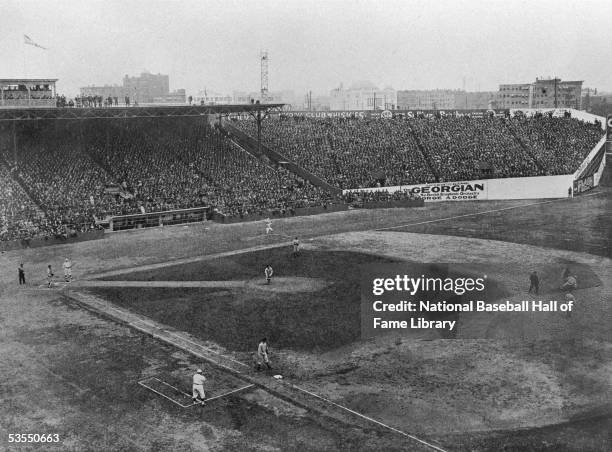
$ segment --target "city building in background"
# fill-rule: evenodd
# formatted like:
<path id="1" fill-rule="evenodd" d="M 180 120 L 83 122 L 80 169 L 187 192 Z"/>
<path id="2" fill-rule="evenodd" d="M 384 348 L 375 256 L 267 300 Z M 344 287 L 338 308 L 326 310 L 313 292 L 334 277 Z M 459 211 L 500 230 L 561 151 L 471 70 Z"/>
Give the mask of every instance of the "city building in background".
<path id="1" fill-rule="evenodd" d="M 612 114 L 612 93 L 598 92 L 595 90 L 591 90 L 591 92 L 587 92 L 583 98 L 583 106 L 586 111 L 600 116 L 607 116 Z"/>
<path id="2" fill-rule="evenodd" d="M 457 91 L 454 96 L 454 109 L 466 109 L 470 110 L 483 109 L 493 109 L 498 108 L 497 96 L 499 95 L 494 91 L 479 91 L 475 92 Z"/>
<path id="3" fill-rule="evenodd" d="M 128 93 L 132 93 L 130 97 L 134 98 L 138 103 L 153 103 L 155 98 L 162 98 L 169 94 L 169 76 L 167 75 L 146 73 L 141 73 L 140 76 L 134 77 L 124 76 L 123 82 L 123 86 Z"/>
<path id="4" fill-rule="evenodd" d="M 387 110 L 396 109 L 398 102 L 396 90 L 390 87 L 380 89 L 370 81 L 361 81 L 353 83 L 347 90 L 341 85 L 330 92 L 330 110 Z"/>
<path id="5" fill-rule="evenodd" d="M 533 94 L 533 84 L 526 83 L 528 84 L 502 84 L 499 86 L 498 99 L 498 104 L 500 108 L 530 108 L 530 105 Z"/>
<path id="6" fill-rule="evenodd" d="M 429 110 L 444 109 L 455 109 L 455 96 L 457 92 L 456 90 L 448 90 L 438 89 L 436 90 L 399 90 L 397 93 L 397 105 L 398 109 L 412 110 L 419 109 Z"/>
<path id="7" fill-rule="evenodd" d="M 501 84 L 499 88 L 497 104 L 499 108 L 569 108 L 582 109 L 582 87 L 583 81 L 563 81 L 559 78 L 537 78 L 535 82 L 531 83 L 515 84 Z"/>
<path id="8" fill-rule="evenodd" d="M 467 92 L 462 90 L 440 89 L 434 90 L 399 90 L 397 93 L 397 108 L 408 110 L 434 110 L 457 109 L 485 109 L 496 108 L 497 92 Z"/>
<path id="9" fill-rule="evenodd" d="M 22 79 L 0 79 L 0 107 L 52 107 L 56 106 L 56 85 L 57 79 L 46 79 L 38 78 L 34 79 L 28 78 Z"/>
<path id="10" fill-rule="evenodd" d="M 123 79 L 123 85 L 89 86 L 80 88 L 81 97 L 94 96 L 99 96 L 103 98 L 112 97 L 118 97 L 123 103 L 124 97 L 129 97 L 132 103 L 145 104 L 169 104 L 173 103 L 182 104 L 186 103 L 186 94 L 184 89 L 179 89 L 171 93 L 169 87 L 169 76 L 161 74 L 152 74 L 144 71 L 140 76 L 130 77 L 127 74 Z"/>

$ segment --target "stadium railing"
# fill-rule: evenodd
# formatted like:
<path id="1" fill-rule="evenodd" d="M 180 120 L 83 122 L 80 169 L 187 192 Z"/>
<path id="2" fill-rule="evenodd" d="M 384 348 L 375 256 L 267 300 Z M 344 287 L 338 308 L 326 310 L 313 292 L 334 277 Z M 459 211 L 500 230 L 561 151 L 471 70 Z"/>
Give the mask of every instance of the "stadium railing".
<path id="1" fill-rule="evenodd" d="M 85 241 L 100 239 L 104 236 L 104 231 L 100 229 L 92 229 L 85 232 L 73 232 L 65 235 L 45 236 L 18 239 L 7 241 L 0 241 L 0 251 L 6 251 L 27 248 L 36 248 L 46 246 L 71 243 Z"/>
<path id="2" fill-rule="evenodd" d="M 110 217 L 108 221 L 110 231 L 114 231 L 152 227 L 199 222 L 205 221 L 210 218 L 212 211 L 211 207 L 198 207 L 195 208 L 137 214 L 123 215 Z"/>

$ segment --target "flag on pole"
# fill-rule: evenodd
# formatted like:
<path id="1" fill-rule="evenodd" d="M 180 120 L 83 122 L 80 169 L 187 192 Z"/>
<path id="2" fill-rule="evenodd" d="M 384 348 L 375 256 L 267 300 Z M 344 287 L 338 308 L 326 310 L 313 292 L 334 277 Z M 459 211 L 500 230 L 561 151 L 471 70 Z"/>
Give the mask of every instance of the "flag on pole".
<path id="1" fill-rule="evenodd" d="M 32 45 L 32 46 L 40 48 L 44 50 L 48 50 L 47 48 L 40 45 L 34 41 L 27 35 L 24 34 L 24 43 L 28 45 Z"/>

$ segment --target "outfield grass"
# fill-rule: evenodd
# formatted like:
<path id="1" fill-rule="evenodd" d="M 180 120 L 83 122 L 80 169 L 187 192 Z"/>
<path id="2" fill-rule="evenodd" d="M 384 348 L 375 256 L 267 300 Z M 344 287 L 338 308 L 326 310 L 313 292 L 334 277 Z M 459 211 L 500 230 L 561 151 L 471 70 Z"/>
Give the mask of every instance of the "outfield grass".
<path id="1" fill-rule="evenodd" d="M 413 225 L 392 229 L 396 231 L 459 236 L 490 239 L 584 252 L 612 258 L 612 190 L 602 188 L 600 193 L 595 196 L 583 196 L 558 202 L 539 204 L 518 209 L 498 211 L 480 215 L 459 217 L 452 220 Z"/>

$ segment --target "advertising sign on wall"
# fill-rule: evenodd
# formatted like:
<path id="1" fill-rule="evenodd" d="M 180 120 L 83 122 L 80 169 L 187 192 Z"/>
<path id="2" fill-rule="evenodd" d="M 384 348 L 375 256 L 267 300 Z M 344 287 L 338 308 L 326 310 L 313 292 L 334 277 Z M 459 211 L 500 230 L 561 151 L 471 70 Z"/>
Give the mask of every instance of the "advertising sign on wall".
<path id="1" fill-rule="evenodd" d="M 590 190 L 595 187 L 594 182 L 594 177 L 592 174 L 581 179 L 575 180 L 574 183 L 574 193 L 576 194 L 584 192 Z"/>
<path id="2" fill-rule="evenodd" d="M 491 109 L 469 110 L 448 109 L 446 110 L 356 110 L 332 111 L 292 111 L 274 112 L 269 115 L 271 119 L 294 117 L 299 118 L 321 119 L 332 118 L 365 119 L 417 118 L 418 117 L 430 118 L 439 117 L 463 117 L 480 118 L 494 116 L 499 117 L 503 117 L 509 114 L 509 110 L 500 109 L 496 110 Z M 245 113 L 233 113 L 229 115 L 230 119 L 247 120 L 254 120 L 253 117 Z"/>
<path id="3" fill-rule="evenodd" d="M 402 191 L 410 193 L 426 202 L 481 200 L 526 199 L 562 198 L 568 196 L 569 190 L 573 188 L 573 175 L 559 175 L 557 176 L 544 176 L 517 178 L 507 178 L 425 184 L 343 190 L 343 193 L 354 192 L 367 192 L 384 191 L 391 193 Z"/>

